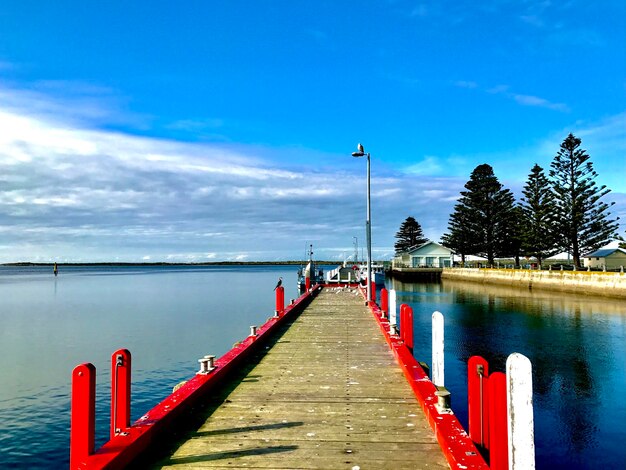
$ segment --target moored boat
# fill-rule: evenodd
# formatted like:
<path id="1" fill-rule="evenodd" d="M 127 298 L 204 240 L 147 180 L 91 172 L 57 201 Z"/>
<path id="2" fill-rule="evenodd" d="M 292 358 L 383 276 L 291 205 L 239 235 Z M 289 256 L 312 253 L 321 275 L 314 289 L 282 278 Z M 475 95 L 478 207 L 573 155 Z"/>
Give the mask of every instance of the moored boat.
<path id="1" fill-rule="evenodd" d="M 313 248 L 311 244 L 308 251 L 308 256 L 309 258 L 306 266 L 302 267 L 298 270 L 298 281 L 297 279 L 299 293 L 302 293 L 312 286 L 316 284 L 324 282 L 324 274 L 323 269 L 317 267 L 313 260 Z"/>
<path id="2" fill-rule="evenodd" d="M 384 265 L 379 262 L 372 262 L 371 267 L 372 277 L 377 286 L 383 286 L 385 282 L 385 272 Z M 367 263 L 363 263 L 359 265 L 360 279 L 366 282 L 367 278 Z"/>

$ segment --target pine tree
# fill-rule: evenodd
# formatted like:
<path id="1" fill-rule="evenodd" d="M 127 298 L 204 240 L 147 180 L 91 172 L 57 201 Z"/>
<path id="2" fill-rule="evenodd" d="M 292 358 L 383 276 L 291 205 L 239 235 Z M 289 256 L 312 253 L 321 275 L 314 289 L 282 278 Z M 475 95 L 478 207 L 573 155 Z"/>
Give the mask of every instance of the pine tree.
<path id="1" fill-rule="evenodd" d="M 502 255 L 506 254 L 514 258 L 516 267 L 520 267 L 520 257 L 523 253 L 522 248 L 524 237 L 524 232 L 525 228 L 524 223 L 524 215 L 521 206 L 513 204 L 511 216 L 507 225 L 505 228 L 506 232 L 503 238 L 506 241 Z"/>
<path id="2" fill-rule="evenodd" d="M 424 235 L 420 225 L 415 218 L 409 216 L 401 225 L 395 236 L 397 240 L 394 246 L 396 254 L 399 254 L 413 247 L 426 243 L 428 240 Z"/>
<path id="3" fill-rule="evenodd" d="M 599 200 L 611 191 L 604 185 L 598 187 L 594 181 L 597 176 L 589 156 L 584 149 L 579 148 L 582 140 L 570 133 L 562 143 L 559 150 L 551 164 L 550 174 L 556 196 L 558 231 L 562 236 L 560 246 L 562 250 L 570 253 L 577 268 L 581 268 L 581 256 L 588 252 L 596 250 L 614 238 L 618 238 L 617 232 L 618 226 L 617 219 L 610 219 L 610 213 L 608 209 L 615 203 L 608 204 Z"/>
<path id="4" fill-rule="evenodd" d="M 507 256 L 512 254 L 515 248 L 515 242 L 512 237 L 515 230 L 516 218 L 514 208 L 514 197 L 510 190 L 504 189 L 494 174 L 491 165 L 483 164 L 476 167 L 470 176 L 470 180 L 465 184 L 466 191 L 461 191 L 461 197 L 451 217 L 448 225 L 450 232 L 442 237 L 451 249 L 462 250 L 461 254 L 473 254 L 486 257 L 492 266 L 496 256 Z"/>
<path id="5" fill-rule="evenodd" d="M 474 252 L 474 248 L 471 244 L 471 235 L 469 231 L 469 223 L 466 205 L 467 198 L 461 197 L 459 201 L 455 206 L 453 214 L 451 214 L 448 225 L 448 233 L 444 234 L 441 239 L 442 244 L 461 256 L 461 264 L 464 265 L 466 260 L 466 256 Z"/>
<path id="6" fill-rule="evenodd" d="M 550 182 L 546 176 L 542 167 L 535 163 L 522 192 L 524 196 L 520 205 L 523 215 L 522 244 L 521 248 L 524 255 L 536 258 L 539 265 L 548 257 L 559 252 L 556 228 L 556 206 L 555 197 Z"/>

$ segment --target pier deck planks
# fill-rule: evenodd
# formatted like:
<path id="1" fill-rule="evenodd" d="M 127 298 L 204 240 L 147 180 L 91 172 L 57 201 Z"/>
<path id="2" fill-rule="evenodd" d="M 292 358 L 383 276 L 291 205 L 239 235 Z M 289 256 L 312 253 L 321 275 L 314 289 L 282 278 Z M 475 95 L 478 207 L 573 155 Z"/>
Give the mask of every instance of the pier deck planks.
<path id="1" fill-rule="evenodd" d="M 371 314 L 363 304 L 362 297 L 354 292 L 325 289 L 263 356 L 236 387 L 219 397 L 220 405 L 208 409 L 205 423 L 187 436 L 188 440 L 176 445 L 173 455 L 161 459 L 153 468 L 208 468 L 341 469 L 400 469 L 449 468 L 434 435 Z"/>

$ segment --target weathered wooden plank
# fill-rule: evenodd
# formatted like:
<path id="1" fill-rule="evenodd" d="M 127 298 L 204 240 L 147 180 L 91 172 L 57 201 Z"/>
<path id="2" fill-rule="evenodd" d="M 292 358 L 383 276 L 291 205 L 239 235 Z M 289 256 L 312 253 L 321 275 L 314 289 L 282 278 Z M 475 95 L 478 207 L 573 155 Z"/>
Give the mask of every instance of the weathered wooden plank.
<path id="1" fill-rule="evenodd" d="M 324 290 L 312 303 L 237 386 L 217 399 L 221 404 L 208 407 L 204 421 L 179 444 L 172 455 L 157 462 L 155 468 L 329 468 L 392 469 L 449 468 L 433 433 L 374 321 L 358 296 L 346 291 Z"/>

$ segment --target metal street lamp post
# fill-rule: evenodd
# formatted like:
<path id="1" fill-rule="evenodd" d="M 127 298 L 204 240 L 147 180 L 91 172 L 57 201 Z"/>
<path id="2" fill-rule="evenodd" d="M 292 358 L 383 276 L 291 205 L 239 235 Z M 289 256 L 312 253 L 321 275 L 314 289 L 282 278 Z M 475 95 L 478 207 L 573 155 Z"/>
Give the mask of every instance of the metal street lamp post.
<path id="1" fill-rule="evenodd" d="M 371 273 L 371 215 L 370 190 L 370 154 L 364 152 L 363 146 L 359 143 L 357 147 L 358 151 L 352 153 L 352 157 L 360 157 L 367 156 L 367 207 L 366 226 L 367 260 L 367 304 L 372 300 L 371 291 L 372 278 Z"/>

